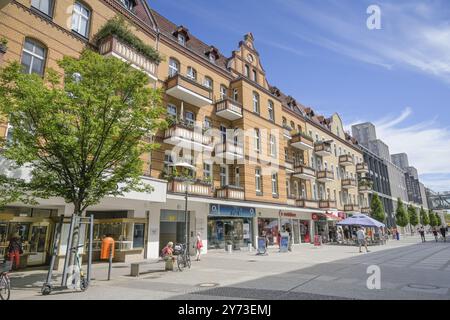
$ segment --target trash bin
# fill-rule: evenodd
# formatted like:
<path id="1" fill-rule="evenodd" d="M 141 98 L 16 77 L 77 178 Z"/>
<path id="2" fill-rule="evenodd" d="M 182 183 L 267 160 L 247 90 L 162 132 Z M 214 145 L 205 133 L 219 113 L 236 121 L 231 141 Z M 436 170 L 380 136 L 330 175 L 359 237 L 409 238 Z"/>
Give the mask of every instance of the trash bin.
<path id="1" fill-rule="evenodd" d="M 231 254 L 233 249 L 233 245 L 227 245 L 226 247 L 226 251 Z"/>

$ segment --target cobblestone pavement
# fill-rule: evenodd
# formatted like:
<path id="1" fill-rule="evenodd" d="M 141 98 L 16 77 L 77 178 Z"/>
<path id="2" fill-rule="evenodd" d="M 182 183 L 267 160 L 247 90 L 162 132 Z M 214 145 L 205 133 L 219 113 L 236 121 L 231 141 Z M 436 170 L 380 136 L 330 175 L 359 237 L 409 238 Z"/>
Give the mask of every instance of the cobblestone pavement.
<path id="1" fill-rule="evenodd" d="M 419 237 L 411 236 L 398 241 L 390 240 L 387 245 L 370 247 L 370 253 L 358 253 L 358 248 L 350 246 L 324 246 L 317 248 L 308 244 L 296 246 L 291 253 L 280 253 L 274 248 L 269 250 L 268 256 L 257 256 L 255 252 L 242 251 L 229 254 L 223 251 L 212 251 L 203 257 L 200 262 L 193 261 L 192 268 L 184 271 L 164 272 L 164 263 L 156 261 L 150 261 L 141 266 L 142 273 L 138 278 L 129 276 L 130 268 L 128 264 L 114 264 L 111 281 L 107 281 L 107 264 L 95 264 L 93 268 L 93 281 L 87 292 L 76 292 L 67 289 L 63 290 L 56 288 L 51 296 L 41 296 L 40 288 L 46 275 L 46 270 L 38 269 L 12 274 L 12 299 L 108 299 L 180 299 L 187 300 L 210 299 L 214 300 L 239 299 L 318 299 L 450 299 L 450 243 L 432 242 L 421 243 Z M 368 267 L 374 265 L 380 268 L 381 288 L 372 290 L 367 289 Z M 59 280 L 59 275 L 55 275 L 55 280 Z"/>

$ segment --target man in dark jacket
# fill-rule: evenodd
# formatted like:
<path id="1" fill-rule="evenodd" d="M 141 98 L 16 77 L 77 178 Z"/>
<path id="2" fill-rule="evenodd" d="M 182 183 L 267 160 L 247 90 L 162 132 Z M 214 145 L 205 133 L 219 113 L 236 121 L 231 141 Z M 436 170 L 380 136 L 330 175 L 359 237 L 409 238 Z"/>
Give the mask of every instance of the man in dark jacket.
<path id="1" fill-rule="evenodd" d="M 442 236 L 444 240 L 445 243 L 446 241 L 446 227 L 442 226 L 441 225 L 440 231 Z"/>
<path id="2" fill-rule="evenodd" d="M 14 270 L 18 270 L 20 265 L 20 255 L 23 254 L 22 246 L 21 242 L 20 237 L 18 234 L 14 234 L 11 238 L 9 244 L 7 248 L 8 257 L 12 264 L 11 263 L 11 268 Z"/>

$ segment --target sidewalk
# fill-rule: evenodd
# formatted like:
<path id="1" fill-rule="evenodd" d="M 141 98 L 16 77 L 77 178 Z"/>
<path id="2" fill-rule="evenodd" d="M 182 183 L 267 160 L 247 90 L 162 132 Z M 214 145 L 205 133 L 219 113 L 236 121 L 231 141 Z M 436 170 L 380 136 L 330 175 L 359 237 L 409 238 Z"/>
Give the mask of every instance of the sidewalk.
<path id="1" fill-rule="evenodd" d="M 86 292 L 78 293 L 68 289 L 62 290 L 55 289 L 51 296 L 41 296 L 40 290 L 46 278 L 47 270 L 41 269 L 28 270 L 11 274 L 12 291 L 10 299 L 42 299 L 46 300 L 59 299 L 167 299 L 217 286 L 229 286 L 234 284 L 284 273 L 291 272 L 321 264 L 332 263 L 337 260 L 366 255 L 358 253 L 358 247 L 330 245 L 318 247 L 308 244 L 293 246 L 293 252 L 281 253 L 275 248 L 269 248 L 267 256 L 257 256 L 255 251 L 238 251 L 231 254 L 221 250 L 217 251 L 213 250 L 203 256 L 201 261 L 192 261 L 192 268 L 182 272 L 177 271 L 171 272 L 164 272 L 164 262 L 153 260 L 145 262 L 140 269 L 140 277 L 130 277 L 130 264 L 124 263 L 115 263 L 112 269 L 111 280 L 107 281 L 108 263 L 97 263 L 92 266 L 92 283 Z M 421 242 L 419 236 L 406 237 L 399 241 L 389 240 L 386 245 L 370 247 L 371 253 L 413 245 Z M 60 273 L 54 273 L 54 287 L 60 286 L 61 278 Z"/>

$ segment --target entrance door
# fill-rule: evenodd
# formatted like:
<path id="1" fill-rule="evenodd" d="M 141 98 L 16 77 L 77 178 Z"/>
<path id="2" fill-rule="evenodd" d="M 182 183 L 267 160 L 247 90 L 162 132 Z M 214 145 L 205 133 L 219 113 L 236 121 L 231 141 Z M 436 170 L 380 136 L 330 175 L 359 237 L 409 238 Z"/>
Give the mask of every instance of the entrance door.
<path id="1" fill-rule="evenodd" d="M 293 219 L 293 243 L 296 244 L 300 244 L 300 243 L 299 222 L 296 218 L 294 221 Z"/>
<path id="2" fill-rule="evenodd" d="M 31 231 L 29 241 L 30 246 L 29 249 L 30 256 L 28 258 L 28 265 L 30 266 L 37 265 L 41 265 L 46 263 L 47 254 L 48 250 L 49 224 L 47 223 L 37 223 L 31 225 Z"/>

